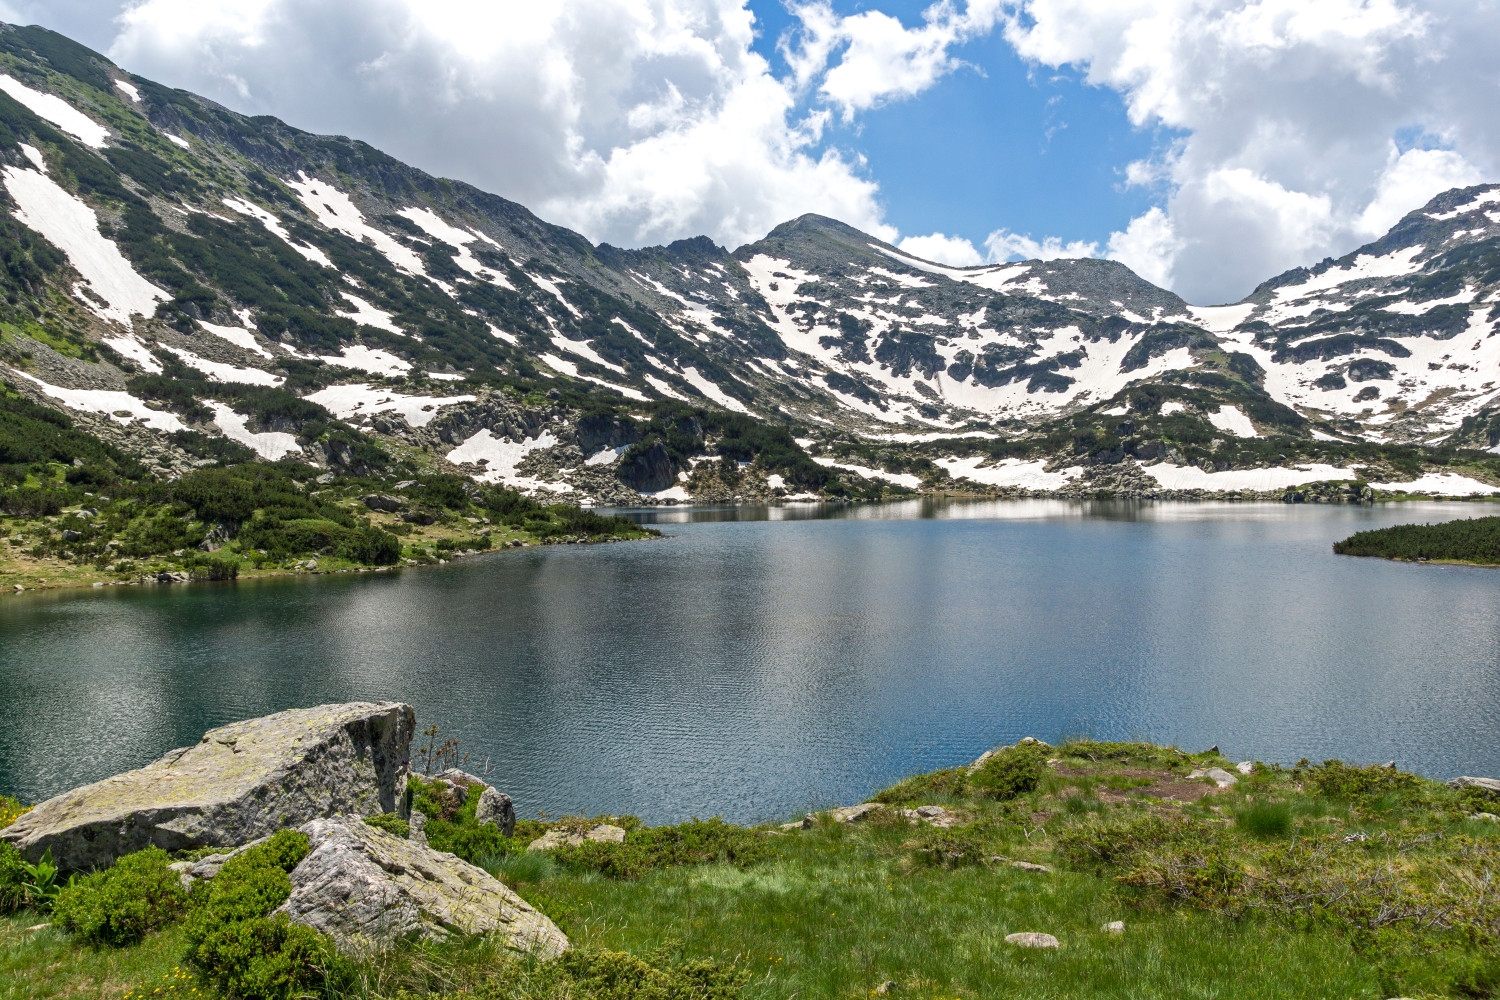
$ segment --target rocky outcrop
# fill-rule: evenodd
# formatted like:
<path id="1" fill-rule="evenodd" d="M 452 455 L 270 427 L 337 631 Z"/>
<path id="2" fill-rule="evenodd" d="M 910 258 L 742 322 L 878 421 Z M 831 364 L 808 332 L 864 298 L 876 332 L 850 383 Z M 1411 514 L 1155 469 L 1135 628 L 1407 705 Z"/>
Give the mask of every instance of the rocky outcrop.
<path id="1" fill-rule="evenodd" d="M 481 794 L 475 813 L 475 820 L 480 825 L 492 825 L 497 827 L 505 837 L 513 836 L 516 818 L 512 801 L 509 796 L 498 792 L 491 786 L 486 786 Z"/>
<path id="2" fill-rule="evenodd" d="M 677 471 L 662 443 L 658 440 L 647 447 L 641 448 L 623 458 L 617 469 L 618 479 L 633 489 L 643 493 L 650 493 L 668 489 L 677 482 Z"/>
<path id="3" fill-rule="evenodd" d="M 1500 798 L 1500 779 L 1481 777 L 1462 776 L 1448 782 L 1448 787 L 1457 789 L 1468 788 L 1474 788 L 1486 792 L 1492 796 Z"/>
<path id="4" fill-rule="evenodd" d="M 1187 775 L 1188 780 L 1196 780 L 1203 779 L 1212 780 L 1218 788 L 1227 788 L 1237 784 L 1239 778 L 1220 767 L 1211 767 L 1206 769 L 1195 769 Z"/>
<path id="5" fill-rule="evenodd" d="M 75 871 L 107 866 L 121 855 L 155 845 L 169 851 L 207 847 L 236 847 L 284 828 L 340 813 L 370 815 L 396 810 L 403 790 L 415 720 L 412 707 L 395 702 L 338 704 L 292 710 L 211 730 L 197 745 L 173 751 L 145 767 L 67 792 L 41 804 L 0 833 L 32 860 L 49 850 L 62 869 Z"/>
<path id="6" fill-rule="evenodd" d="M 408 939 L 440 940 L 453 935 L 488 935 L 515 952 L 551 958 L 570 948 L 568 939 L 549 918 L 537 911 L 492 875 L 452 854 L 439 852 L 369 826 L 356 816 L 315 820 L 300 827 L 310 840 L 311 851 L 291 873 L 292 894 L 277 912 L 331 936 L 344 951 L 361 951 Z"/>
<path id="7" fill-rule="evenodd" d="M 610 824 L 596 824 L 586 829 L 569 830 L 565 829 L 552 829 L 529 844 L 528 850 L 546 851 L 562 847 L 578 846 L 587 841 L 614 843 L 623 843 L 627 834 L 623 828 Z"/>

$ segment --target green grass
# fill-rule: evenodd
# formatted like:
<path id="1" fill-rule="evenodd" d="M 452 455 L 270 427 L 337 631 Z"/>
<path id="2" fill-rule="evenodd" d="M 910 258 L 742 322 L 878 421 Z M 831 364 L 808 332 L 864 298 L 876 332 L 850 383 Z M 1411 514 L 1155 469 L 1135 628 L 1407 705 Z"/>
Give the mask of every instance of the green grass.
<path id="1" fill-rule="evenodd" d="M 1036 789 L 1001 799 L 988 786 L 967 787 L 962 768 L 909 779 L 879 797 L 903 804 L 944 804 L 964 820 L 951 830 L 912 824 L 889 809 L 850 826 L 827 822 L 789 832 L 699 822 L 651 829 L 626 816 L 627 841 L 544 855 L 523 846 L 552 824 L 530 821 L 474 859 L 559 923 L 575 944 L 576 956 L 558 964 L 517 959 L 491 940 L 401 947 L 357 961 L 316 994 L 326 1000 L 769 1000 L 865 997 L 886 981 L 898 983 L 901 996 L 934 1000 L 1034 997 L 1067 1000 L 1480 998 L 1500 996 L 1500 913 L 1492 894 L 1500 861 L 1500 824 L 1475 817 L 1500 805 L 1477 790 L 1456 790 L 1389 769 L 1330 763 L 1257 771 L 1234 787 L 1188 801 L 1211 786 L 1184 782 L 1192 767 L 1230 763 L 1219 756 L 1144 745 L 1078 741 L 1053 749 Z M 53 996 L 112 997 L 170 982 L 186 950 L 180 923 L 118 951 L 84 948 L 25 912 L 0 921 L 0 1000 Z M 1006 934 L 1041 931 L 1060 939 L 1057 951 L 1027 951 L 1004 942 Z M 472 814 L 427 796 L 422 803 L 459 831 L 472 826 Z M 1049 872 L 1021 870 L 1011 860 L 1046 864 Z M 1125 923 L 1123 935 L 1102 930 L 1116 919 Z M 594 822 L 571 816 L 557 822 L 582 827 Z"/>

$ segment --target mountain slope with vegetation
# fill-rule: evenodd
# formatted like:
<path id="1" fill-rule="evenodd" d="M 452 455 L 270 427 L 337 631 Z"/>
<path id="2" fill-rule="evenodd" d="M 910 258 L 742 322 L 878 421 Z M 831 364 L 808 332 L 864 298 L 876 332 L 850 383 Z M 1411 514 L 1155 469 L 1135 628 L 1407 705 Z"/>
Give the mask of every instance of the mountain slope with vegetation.
<path id="1" fill-rule="evenodd" d="M 836 221 L 807 215 L 732 253 L 701 237 L 637 250 L 594 245 L 502 198 L 410 168 L 357 140 L 308 134 L 269 117 L 253 118 L 127 73 L 98 54 L 46 29 L 0 26 L 0 378 L 5 395 L 67 416 L 34 442 L 35 414 L 0 407 L 0 488 L 15 492 L 61 476 L 166 484 L 199 468 L 287 462 L 358 482 L 392 484 L 425 475 L 464 475 L 478 487 L 512 488 L 547 505 L 884 497 L 926 491 L 1020 495 L 1360 497 L 1416 493 L 1488 494 L 1500 483 L 1500 356 L 1495 356 L 1497 188 L 1451 191 L 1355 254 L 1270 280 L 1242 304 L 1201 310 L 1110 261 L 1061 259 L 955 269 L 920 260 Z M 65 458 L 42 444 L 61 435 L 75 443 Z"/>

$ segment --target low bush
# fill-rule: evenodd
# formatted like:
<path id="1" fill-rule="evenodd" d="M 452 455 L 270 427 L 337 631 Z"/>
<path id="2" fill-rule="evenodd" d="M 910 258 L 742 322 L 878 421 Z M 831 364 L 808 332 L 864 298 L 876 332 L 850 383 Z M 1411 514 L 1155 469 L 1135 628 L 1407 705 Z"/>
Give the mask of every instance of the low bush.
<path id="1" fill-rule="evenodd" d="M 1041 744 L 1024 744 L 999 750 L 985 762 L 969 779 L 971 787 L 989 797 L 1002 800 L 1014 798 L 1034 791 L 1040 783 L 1044 772 L 1044 764 L 1051 749 Z"/>
<path id="2" fill-rule="evenodd" d="M 28 811 L 29 813 L 31 807 L 23 806 L 17 799 L 0 794 L 0 829 L 8 827 Z"/>
<path id="3" fill-rule="evenodd" d="M 1340 760 L 1327 760 L 1321 765 L 1312 765 L 1305 758 L 1297 764 L 1292 773 L 1293 781 L 1302 781 L 1307 789 L 1325 797 L 1368 806 L 1388 797 L 1400 798 L 1420 796 L 1422 782 L 1414 775 L 1389 767 L 1373 765 L 1363 767 L 1346 764 Z"/>
<path id="4" fill-rule="evenodd" d="M 1237 827 L 1246 832 L 1259 837 L 1278 837 L 1287 835 L 1291 831 L 1294 818 L 1293 808 L 1289 802 L 1257 800 L 1243 804 L 1233 810 L 1233 814 Z"/>
<path id="5" fill-rule="evenodd" d="M 53 922 L 83 942 L 98 947 L 122 947 L 137 943 L 150 931 L 160 928 L 175 919 L 184 908 L 187 896 L 177 874 L 170 869 L 171 857 L 156 847 L 121 857 L 112 867 L 80 877 L 59 892 L 53 910 Z"/>
<path id="6" fill-rule="evenodd" d="M 871 800 L 893 806 L 908 806 L 933 803 L 935 799 L 965 797 L 969 791 L 969 782 L 966 768 L 954 768 L 908 778 L 899 783 L 876 794 Z"/>
<path id="7" fill-rule="evenodd" d="M 328 938 L 309 928 L 291 923 L 283 916 L 270 913 L 291 895 L 289 872 L 309 851 L 308 837 L 293 831 L 281 831 L 263 843 L 227 861 L 213 879 L 199 885 L 190 896 L 190 912 L 185 922 L 189 963 L 215 988 L 228 997 L 250 1000 L 282 1000 L 318 988 L 338 959 Z"/>
<path id="8" fill-rule="evenodd" d="M 680 825 L 638 829 L 629 833 L 623 843 L 590 841 L 553 850 L 554 859 L 561 868 L 576 872 L 593 871 L 612 878 L 637 878 L 651 871 L 663 868 L 725 862 L 746 867 L 770 856 L 771 851 L 765 835 L 724 823 L 717 818 L 707 821 L 694 820 Z"/>
<path id="9" fill-rule="evenodd" d="M 0 917 L 13 912 L 25 905 L 27 898 L 26 886 L 27 872 L 19 851 L 8 843 L 0 842 Z"/>
<path id="10" fill-rule="evenodd" d="M 502 964 L 484 962 L 454 990 L 454 985 L 433 983 L 421 965 L 407 969 L 380 968 L 378 978 L 406 980 L 395 994 L 396 1000 L 514 1000 L 738 1000 L 751 976 L 749 971 L 704 960 L 674 961 L 658 951 L 639 956 L 617 951 L 576 949 L 546 963 L 514 958 Z"/>

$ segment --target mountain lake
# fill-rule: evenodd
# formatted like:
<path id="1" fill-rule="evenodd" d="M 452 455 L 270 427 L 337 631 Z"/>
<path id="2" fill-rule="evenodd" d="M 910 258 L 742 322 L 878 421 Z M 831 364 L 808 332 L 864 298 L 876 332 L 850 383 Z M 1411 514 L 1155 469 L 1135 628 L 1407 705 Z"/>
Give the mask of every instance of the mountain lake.
<path id="1" fill-rule="evenodd" d="M 986 749 L 1025 736 L 1152 740 L 1289 765 L 1304 756 L 1397 764 L 1428 776 L 1500 775 L 1500 570 L 1334 557 L 1331 544 L 1359 529 L 1488 515 L 1488 504 L 1417 503 L 1354 507 L 1265 504 L 925 500 L 879 505 L 629 511 L 668 536 L 649 542 L 504 551 L 437 568 L 393 573 L 15 595 L 0 599 L 0 790 L 29 802 L 143 764 L 223 723 L 327 701 L 397 699 L 416 705 L 419 729 L 435 724 L 470 756 L 465 766 L 513 795 L 520 815 L 636 813 L 653 824 L 716 815 L 742 822 L 791 817 L 811 808 L 853 803 L 906 775 L 967 762 Z"/>

